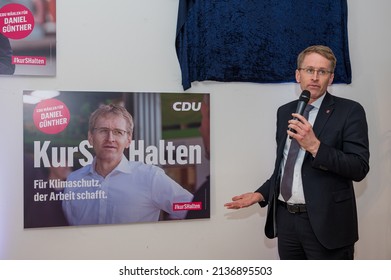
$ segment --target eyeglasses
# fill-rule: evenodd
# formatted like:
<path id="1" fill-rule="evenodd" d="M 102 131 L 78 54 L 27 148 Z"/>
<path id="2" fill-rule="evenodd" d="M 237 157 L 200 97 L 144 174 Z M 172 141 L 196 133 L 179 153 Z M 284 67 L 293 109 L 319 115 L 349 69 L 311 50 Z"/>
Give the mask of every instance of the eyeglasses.
<path id="1" fill-rule="evenodd" d="M 124 130 L 118 129 L 110 129 L 106 127 L 98 127 L 93 129 L 95 130 L 93 131 L 97 131 L 98 134 L 104 136 L 110 135 L 109 134 L 111 131 L 113 135 L 117 137 L 121 137 L 126 136 L 124 135 L 130 132 Z"/>
<path id="2" fill-rule="evenodd" d="M 309 67 L 307 68 L 298 68 L 298 70 L 302 70 L 308 75 L 313 75 L 316 71 L 317 75 L 321 76 L 325 76 L 331 73 L 333 73 L 334 72 L 324 69 L 316 69 Z"/>

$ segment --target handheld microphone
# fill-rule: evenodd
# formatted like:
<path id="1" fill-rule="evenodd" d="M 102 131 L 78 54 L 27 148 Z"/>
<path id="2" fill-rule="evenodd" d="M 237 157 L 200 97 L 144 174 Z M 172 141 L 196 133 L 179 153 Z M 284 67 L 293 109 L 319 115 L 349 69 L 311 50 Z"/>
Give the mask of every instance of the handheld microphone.
<path id="1" fill-rule="evenodd" d="M 310 92 L 307 90 L 303 90 L 299 98 L 296 110 L 295 114 L 296 113 L 302 115 L 303 115 L 304 110 L 306 106 L 309 101 L 310 97 Z M 289 128 L 289 131 L 291 131 L 294 133 L 296 133 L 297 132 L 293 129 Z M 293 120 L 297 120 L 296 116 Z"/>

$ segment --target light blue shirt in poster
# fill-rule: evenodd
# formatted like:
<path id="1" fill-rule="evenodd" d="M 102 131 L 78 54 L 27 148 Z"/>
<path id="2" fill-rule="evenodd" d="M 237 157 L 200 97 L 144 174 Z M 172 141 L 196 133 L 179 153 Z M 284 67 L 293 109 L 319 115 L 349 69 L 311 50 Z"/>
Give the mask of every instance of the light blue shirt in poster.
<path id="1" fill-rule="evenodd" d="M 64 213 L 70 225 L 103 224 L 112 224 L 142 222 L 154 222 L 159 220 L 160 212 L 162 210 L 168 213 L 173 219 L 183 219 L 186 215 L 188 211 L 173 211 L 173 203 L 192 202 L 193 195 L 165 174 L 161 168 L 140 162 L 128 161 L 124 155 L 122 160 L 118 166 L 109 174 L 104 178 L 97 173 L 94 168 L 95 164 L 95 158 L 93 163 L 73 172 L 68 176 L 67 181 L 68 185 L 64 189 L 64 194 L 66 199 L 63 200 L 63 207 Z"/>

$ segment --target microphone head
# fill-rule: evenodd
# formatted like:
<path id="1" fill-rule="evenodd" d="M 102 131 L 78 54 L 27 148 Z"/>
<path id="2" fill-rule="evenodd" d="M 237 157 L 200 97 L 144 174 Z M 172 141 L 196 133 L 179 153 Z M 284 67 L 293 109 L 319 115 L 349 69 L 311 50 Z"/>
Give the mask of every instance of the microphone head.
<path id="1" fill-rule="evenodd" d="M 309 101 L 310 97 L 310 92 L 307 90 L 303 90 L 299 98 L 299 102 L 301 101 L 305 103 L 306 105 Z"/>

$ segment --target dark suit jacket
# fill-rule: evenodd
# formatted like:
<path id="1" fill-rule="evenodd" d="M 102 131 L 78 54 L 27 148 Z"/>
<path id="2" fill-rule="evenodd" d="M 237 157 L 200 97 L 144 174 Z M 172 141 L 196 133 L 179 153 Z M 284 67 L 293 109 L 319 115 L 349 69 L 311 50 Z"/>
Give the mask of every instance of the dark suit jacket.
<path id="1" fill-rule="evenodd" d="M 0 35 L 0 75 L 10 75 L 14 74 L 15 69 L 15 65 L 12 64 L 12 51 L 10 43 L 8 38 L 1 34 Z"/>
<path id="2" fill-rule="evenodd" d="M 356 204 L 353 186 L 353 181 L 360 181 L 364 179 L 369 170 L 369 151 L 368 130 L 365 112 L 362 106 L 354 101 L 334 96 L 326 92 L 313 127 L 315 133 L 321 143 L 315 159 L 307 152 L 301 169 L 304 193 L 309 219 L 315 234 L 322 245 L 329 249 L 338 248 L 354 244 L 358 239 L 358 228 Z M 266 200 L 259 203 L 263 207 L 269 204 L 265 229 L 265 233 L 270 239 L 278 235 L 275 221 L 276 213 L 276 200 L 279 194 L 280 166 L 287 133 L 288 120 L 292 118 L 291 113 L 296 111 L 297 101 L 293 101 L 279 108 L 277 114 L 277 130 L 276 135 L 277 153 L 273 175 L 255 192 L 260 192 Z"/>

